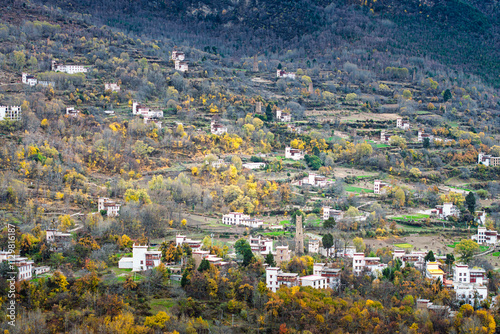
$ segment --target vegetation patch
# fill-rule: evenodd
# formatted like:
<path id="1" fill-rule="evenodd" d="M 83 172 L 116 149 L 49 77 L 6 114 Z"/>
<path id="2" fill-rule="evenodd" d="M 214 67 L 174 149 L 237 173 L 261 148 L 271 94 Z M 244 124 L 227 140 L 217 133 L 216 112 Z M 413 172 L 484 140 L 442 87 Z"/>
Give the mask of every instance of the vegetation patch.
<path id="1" fill-rule="evenodd" d="M 345 189 L 345 191 L 349 192 L 360 193 L 372 193 L 375 192 L 371 189 L 367 189 L 358 187 L 350 186 L 346 186 Z"/>
<path id="2" fill-rule="evenodd" d="M 394 244 L 395 247 L 402 248 L 412 248 L 413 246 L 412 244 L 406 243 L 403 243 L 399 244 Z"/>

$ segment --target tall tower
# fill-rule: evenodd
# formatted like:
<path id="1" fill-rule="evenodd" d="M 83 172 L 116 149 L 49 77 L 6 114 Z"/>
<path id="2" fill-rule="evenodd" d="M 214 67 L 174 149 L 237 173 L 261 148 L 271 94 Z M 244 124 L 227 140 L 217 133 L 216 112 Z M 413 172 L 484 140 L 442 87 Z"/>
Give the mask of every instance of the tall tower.
<path id="1" fill-rule="evenodd" d="M 257 114 L 261 114 L 262 112 L 262 102 L 258 101 L 260 102 L 256 102 L 256 108 L 255 113 Z"/>
<path id="2" fill-rule="evenodd" d="M 296 218 L 296 237 L 295 235 L 296 243 L 296 253 L 297 255 L 305 253 L 304 252 L 304 239 L 303 232 L 302 219 L 302 215 L 297 213 Z"/>
<path id="3" fill-rule="evenodd" d="M 258 66 L 257 55 L 254 55 L 253 60 L 253 72 L 258 72 L 259 70 Z"/>

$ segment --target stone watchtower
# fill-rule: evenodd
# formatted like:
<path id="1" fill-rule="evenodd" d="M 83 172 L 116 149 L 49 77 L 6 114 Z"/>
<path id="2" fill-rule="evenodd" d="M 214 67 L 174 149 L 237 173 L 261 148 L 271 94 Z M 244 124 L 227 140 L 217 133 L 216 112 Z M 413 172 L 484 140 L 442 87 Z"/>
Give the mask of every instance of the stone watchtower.
<path id="1" fill-rule="evenodd" d="M 258 64 L 257 55 L 254 55 L 253 60 L 253 66 L 252 70 L 253 72 L 257 72 L 259 71 Z"/>
<path id="2" fill-rule="evenodd" d="M 304 239 L 303 230 L 302 219 L 303 219 L 302 215 L 298 214 L 296 216 L 296 237 L 295 235 L 296 243 L 296 250 L 295 250 L 297 255 L 305 253 L 304 252 Z"/>

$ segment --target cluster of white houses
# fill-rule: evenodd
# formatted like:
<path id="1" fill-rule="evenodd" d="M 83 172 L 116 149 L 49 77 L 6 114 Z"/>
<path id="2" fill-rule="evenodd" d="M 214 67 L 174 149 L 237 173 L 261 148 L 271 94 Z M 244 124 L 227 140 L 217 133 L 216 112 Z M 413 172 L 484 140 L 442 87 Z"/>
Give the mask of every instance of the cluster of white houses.
<path id="1" fill-rule="evenodd" d="M 238 212 L 233 212 L 223 215 L 222 219 L 222 223 L 226 225 L 241 225 L 253 228 L 259 228 L 263 226 L 264 222 L 260 219 L 252 218 L 248 215 Z"/>
<path id="2" fill-rule="evenodd" d="M 279 122 L 291 122 L 291 114 L 288 112 L 282 111 L 284 110 L 277 109 L 276 112 L 276 121 Z"/>
<path id="3" fill-rule="evenodd" d="M 305 185 L 311 185 L 311 186 L 323 188 L 333 184 L 334 182 L 329 180 L 324 176 L 319 175 L 314 173 L 310 173 L 308 176 L 302 179 L 292 182 L 292 185 L 302 186 Z"/>
<path id="4" fill-rule="evenodd" d="M 51 70 L 57 72 L 62 72 L 70 74 L 81 73 L 86 73 L 88 70 L 88 66 L 71 64 L 69 65 L 58 63 L 54 60 L 53 59 Z"/>
<path id="5" fill-rule="evenodd" d="M 23 72 L 22 75 L 22 83 L 26 85 L 28 85 L 32 87 L 38 85 L 40 85 L 46 87 L 50 85 L 54 86 L 55 83 L 54 82 L 44 81 L 40 81 L 35 77 L 25 72 Z"/>
<path id="6" fill-rule="evenodd" d="M 278 267 L 266 267 L 266 287 L 275 293 L 283 285 L 288 287 L 299 286 L 308 286 L 317 289 L 327 289 L 325 288 L 337 289 L 340 284 L 341 269 L 337 268 L 332 268 L 324 263 L 315 263 L 313 266 L 313 274 L 311 275 L 299 277 L 297 273 L 285 273 Z"/>
<path id="7" fill-rule="evenodd" d="M 160 120 L 164 115 L 163 111 L 159 110 L 152 110 L 148 107 L 140 104 L 136 101 L 132 101 L 132 114 L 134 115 L 138 115 L 143 116 L 144 124 L 155 124 L 158 128 L 162 129 L 162 121 Z"/>
<path id="8" fill-rule="evenodd" d="M 184 52 L 174 50 L 173 52 L 172 50 L 171 60 L 173 60 L 175 65 L 175 70 L 179 71 L 184 72 L 188 71 L 188 63 L 183 60 L 185 60 L 185 56 Z"/>
<path id="9" fill-rule="evenodd" d="M 478 155 L 478 164 L 482 164 L 486 166 L 497 167 L 495 166 L 500 166 L 500 157 L 496 157 L 491 155 L 487 155 L 483 152 L 480 152 Z"/>
<path id="10" fill-rule="evenodd" d="M 0 106 L 0 121 L 6 120 L 17 121 L 21 120 L 22 111 L 20 106 Z"/>

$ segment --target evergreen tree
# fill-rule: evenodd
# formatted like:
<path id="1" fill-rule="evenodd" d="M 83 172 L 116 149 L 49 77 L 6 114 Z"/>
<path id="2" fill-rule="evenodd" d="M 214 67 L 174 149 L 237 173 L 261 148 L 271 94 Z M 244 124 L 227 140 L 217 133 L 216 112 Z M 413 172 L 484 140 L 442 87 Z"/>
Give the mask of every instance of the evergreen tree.
<path id="1" fill-rule="evenodd" d="M 474 193 L 471 191 L 466 197 L 466 205 L 468 209 L 471 214 L 474 214 L 475 209 L 476 205 L 476 199 Z"/>
<path id="2" fill-rule="evenodd" d="M 322 237 L 322 241 L 323 247 L 325 250 L 328 250 L 333 246 L 334 242 L 332 234 L 328 233 Z"/>
<path id="3" fill-rule="evenodd" d="M 201 262 L 199 268 L 198 266 L 198 271 L 201 272 L 205 271 L 206 270 L 210 269 L 210 264 L 208 260 L 207 259 L 203 259 Z"/>
<path id="4" fill-rule="evenodd" d="M 236 253 L 242 256 L 243 256 L 243 264 L 244 266 L 248 266 L 252 261 L 254 259 L 254 255 L 251 249 L 251 247 L 247 240 L 243 239 L 241 239 L 236 242 L 234 247 L 236 251 Z"/>
<path id="5" fill-rule="evenodd" d="M 276 265 L 276 263 L 275 263 L 273 254 L 270 253 L 266 255 L 265 262 L 267 264 L 271 267 L 277 266 Z"/>
<path id="6" fill-rule="evenodd" d="M 332 217 L 329 218 L 323 222 L 323 227 L 326 229 L 334 228 L 336 226 L 336 222 L 334 218 Z"/>
<path id="7" fill-rule="evenodd" d="M 273 113 L 272 108 L 270 103 L 269 103 L 266 108 L 266 117 L 268 122 L 272 121 L 274 117 L 273 118 Z"/>
<path id="8" fill-rule="evenodd" d="M 432 250 L 430 250 L 427 254 L 424 259 L 426 263 L 427 262 L 432 262 L 436 261 L 435 257 Z"/>
<path id="9" fill-rule="evenodd" d="M 423 147 L 425 148 L 429 148 L 430 146 L 430 139 L 426 137 L 426 138 L 423 139 Z"/>
<path id="10" fill-rule="evenodd" d="M 448 89 L 446 89 L 443 95 L 443 98 L 445 102 L 451 99 L 452 97 L 451 91 Z"/>

